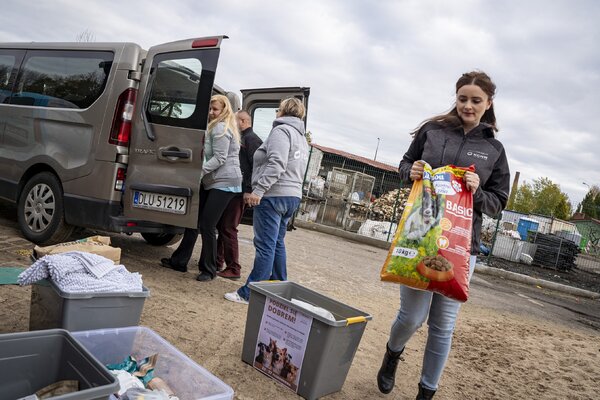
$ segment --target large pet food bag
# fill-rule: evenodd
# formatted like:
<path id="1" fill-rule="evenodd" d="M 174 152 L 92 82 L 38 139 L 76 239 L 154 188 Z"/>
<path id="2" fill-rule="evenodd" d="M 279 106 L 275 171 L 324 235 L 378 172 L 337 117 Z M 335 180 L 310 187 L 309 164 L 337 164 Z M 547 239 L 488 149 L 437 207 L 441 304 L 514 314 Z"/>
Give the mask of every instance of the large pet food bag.
<path id="1" fill-rule="evenodd" d="M 474 167 L 462 168 L 449 165 L 432 170 L 430 164 L 425 164 L 423 179 L 414 182 L 385 263 L 380 274 L 382 280 L 400 283 L 414 288 L 437 292 L 462 302 L 466 301 L 468 297 L 469 264 L 472 230 L 473 199 L 472 194 L 466 187 L 463 178 L 466 171 L 474 171 Z"/>

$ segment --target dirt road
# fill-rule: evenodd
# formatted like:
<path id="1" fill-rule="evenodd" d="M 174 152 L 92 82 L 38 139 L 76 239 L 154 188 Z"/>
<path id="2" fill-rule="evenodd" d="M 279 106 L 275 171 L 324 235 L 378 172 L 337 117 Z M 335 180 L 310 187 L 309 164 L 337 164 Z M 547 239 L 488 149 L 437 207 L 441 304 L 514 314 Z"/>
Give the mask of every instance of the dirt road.
<path id="1" fill-rule="evenodd" d="M 462 308 L 455 333 L 453 349 L 436 398 L 453 400 L 466 399 L 595 399 L 600 372 L 600 302 L 576 298 L 477 274 L 473 278 L 470 300 Z M 173 248 L 151 248 L 138 236 L 113 235 L 113 245 L 123 248 L 122 261 L 129 270 L 140 272 L 151 292 L 142 316 L 142 324 L 151 328 L 207 369 L 234 388 L 237 399 L 298 399 L 294 393 L 271 381 L 240 360 L 247 307 L 223 300 L 223 293 L 237 289 L 239 283 L 220 279 L 207 283 L 197 283 L 193 273 L 181 274 L 158 266 L 159 257 L 169 256 Z M 329 399 L 414 399 L 426 335 L 426 326 L 417 333 L 407 347 L 406 361 L 399 365 L 397 385 L 392 395 L 384 396 L 378 392 L 375 380 L 391 324 L 399 306 L 398 286 L 380 282 L 377 276 L 387 251 L 312 231 L 298 229 L 287 236 L 289 279 L 373 315 L 373 321 L 369 322 L 342 391 L 325 397 Z M 0 333 L 28 330 L 30 288 L 13 286 L 0 286 Z M 0 266 L 30 265 L 25 253 L 34 246 L 19 238 L 13 207 L 0 202 Z M 240 250 L 244 276 L 248 273 L 253 259 L 252 230 L 244 225 L 240 230 Z M 199 245 L 192 261 L 197 262 Z"/>

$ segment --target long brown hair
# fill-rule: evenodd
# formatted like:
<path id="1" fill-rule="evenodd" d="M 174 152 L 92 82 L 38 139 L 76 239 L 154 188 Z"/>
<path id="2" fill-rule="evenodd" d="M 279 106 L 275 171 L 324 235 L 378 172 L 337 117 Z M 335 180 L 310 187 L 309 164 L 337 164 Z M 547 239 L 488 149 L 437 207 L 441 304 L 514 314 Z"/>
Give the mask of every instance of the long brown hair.
<path id="1" fill-rule="evenodd" d="M 496 92 L 496 86 L 488 75 L 482 71 L 473 71 L 462 74 L 456 83 L 456 94 L 460 88 L 466 85 L 476 85 L 484 91 L 488 96 L 490 100 L 493 100 Z M 421 123 L 417 129 L 412 133 L 413 137 L 420 129 L 424 125 L 428 122 L 436 122 L 445 126 L 458 127 L 462 125 L 462 121 L 459 116 L 457 111 L 456 102 L 451 110 L 444 114 L 438 115 L 428 119 Z M 481 119 L 481 121 L 490 125 L 495 132 L 498 131 L 494 109 L 494 103 L 492 102 L 490 108 L 486 110 Z"/>

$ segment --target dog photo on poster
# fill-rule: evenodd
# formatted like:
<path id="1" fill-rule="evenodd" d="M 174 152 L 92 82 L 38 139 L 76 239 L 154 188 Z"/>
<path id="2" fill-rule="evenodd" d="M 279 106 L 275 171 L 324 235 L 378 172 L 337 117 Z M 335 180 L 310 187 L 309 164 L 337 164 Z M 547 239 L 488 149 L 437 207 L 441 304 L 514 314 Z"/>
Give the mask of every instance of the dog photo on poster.
<path id="1" fill-rule="evenodd" d="M 306 347 L 312 324 L 312 318 L 298 310 L 267 296 L 260 326 L 255 354 L 254 367 L 279 382 L 296 392 Z"/>

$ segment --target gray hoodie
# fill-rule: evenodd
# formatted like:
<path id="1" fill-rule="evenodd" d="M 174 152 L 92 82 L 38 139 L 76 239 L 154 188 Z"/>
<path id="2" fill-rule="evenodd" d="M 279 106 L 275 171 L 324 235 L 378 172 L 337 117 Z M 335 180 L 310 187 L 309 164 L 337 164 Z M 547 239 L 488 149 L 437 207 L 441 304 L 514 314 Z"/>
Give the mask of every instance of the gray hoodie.
<path id="1" fill-rule="evenodd" d="M 297 117 L 285 116 L 276 119 L 273 123 L 273 128 L 265 142 L 254 153 L 252 180 L 253 194 L 263 197 L 276 197 L 289 196 L 302 198 L 302 185 L 308 161 L 308 145 L 305 135 L 304 122 Z"/>
<path id="2" fill-rule="evenodd" d="M 223 134 L 225 127 L 224 123 L 220 121 L 205 138 L 204 152 L 205 160 L 202 169 L 203 174 L 202 183 L 206 189 L 233 187 L 241 186 L 242 180 L 242 176 L 239 164 L 239 155 L 240 145 L 233 137 L 231 131 Z"/>

